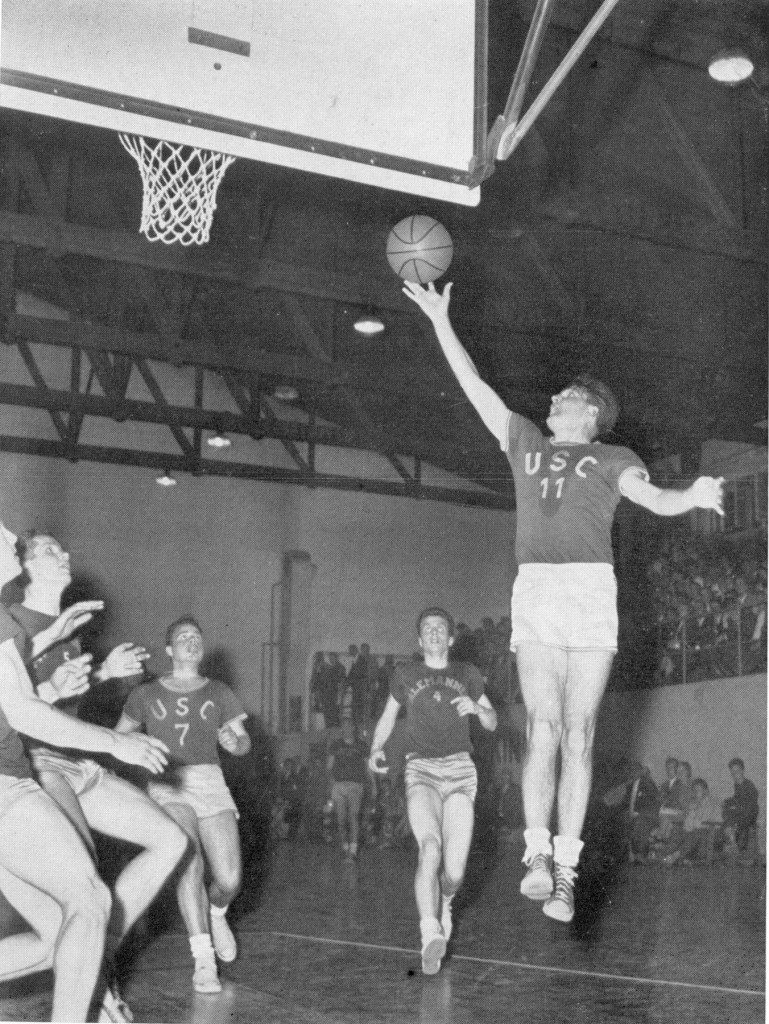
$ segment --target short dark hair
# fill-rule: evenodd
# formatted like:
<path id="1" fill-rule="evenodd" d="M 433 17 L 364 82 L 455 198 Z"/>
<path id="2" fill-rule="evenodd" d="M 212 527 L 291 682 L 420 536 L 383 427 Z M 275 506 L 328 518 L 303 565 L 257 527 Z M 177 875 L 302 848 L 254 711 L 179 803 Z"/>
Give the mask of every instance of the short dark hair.
<path id="1" fill-rule="evenodd" d="M 588 393 L 590 404 L 594 404 L 599 408 L 596 424 L 598 434 L 608 433 L 612 431 L 617 421 L 619 413 L 619 406 L 616 398 L 611 389 L 603 382 L 586 373 L 582 373 L 573 380 L 570 387 L 578 388 Z"/>
<path id="2" fill-rule="evenodd" d="M 417 621 L 417 631 L 420 635 L 423 621 L 428 617 L 440 617 L 446 622 L 448 630 L 449 636 L 453 638 L 455 625 L 453 618 L 449 613 L 442 608 L 437 606 L 432 606 L 423 610 L 420 614 Z"/>
<path id="3" fill-rule="evenodd" d="M 169 625 L 166 632 L 166 647 L 171 646 L 174 638 L 175 633 L 181 626 L 190 625 L 194 627 L 202 634 L 201 626 L 195 617 L 191 615 L 183 615 Z"/>
<path id="4" fill-rule="evenodd" d="M 744 773 L 745 767 L 744 762 L 740 757 L 735 757 L 729 761 L 728 766 L 730 769 L 735 766 L 739 766 Z"/>
<path id="5" fill-rule="evenodd" d="M 38 542 L 45 538 L 56 540 L 55 536 L 46 530 L 38 529 L 29 530 L 18 536 L 16 544 L 16 552 L 20 562 L 22 565 L 33 556 L 33 552 Z"/>

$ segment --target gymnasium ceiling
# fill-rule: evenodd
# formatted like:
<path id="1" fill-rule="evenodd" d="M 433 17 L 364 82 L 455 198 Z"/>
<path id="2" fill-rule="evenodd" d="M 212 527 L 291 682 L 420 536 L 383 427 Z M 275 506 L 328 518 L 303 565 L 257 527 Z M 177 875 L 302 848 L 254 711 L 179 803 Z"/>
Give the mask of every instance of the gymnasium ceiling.
<path id="1" fill-rule="evenodd" d="M 403 295 L 383 256 L 389 226 L 412 212 L 431 213 L 447 226 L 455 242 L 453 320 L 480 371 L 510 406 L 542 423 L 552 394 L 580 370 L 594 371 L 614 387 L 624 410 L 613 441 L 632 445 L 647 461 L 678 453 L 693 472 L 701 443 L 711 437 L 765 445 L 767 334 L 767 169 L 769 165 L 769 6 L 765 0 L 623 0 L 514 154 L 483 184 L 481 206 L 470 209 L 238 159 L 225 175 L 209 245 L 192 250 L 149 243 L 139 235 L 140 177 L 112 132 L 9 111 L 0 111 L 0 312 L 6 348 L 0 349 L 0 450 L 424 496 L 505 508 L 514 501 L 504 459 L 451 378 L 424 317 Z M 490 5 L 489 126 L 503 109 L 533 9 L 529 0 L 492 0 Z M 536 95 L 598 5 L 594 1 L 557 2 L 527 97 Z M 757 66 L 752 81 L 734 89 L 716 84 L 706 73 L 708 58 L 732 42 L 748 48 Z M 386 471 L 369 472 L 358 456 L 349 475 L 320 471 L 316 453 L 329 448 L 378 453 Z M 353 321 L 369 307 L 386 323 L 385 333 L 367 340 L 353 331 Z M 213 429 L 226 430 L 236 443 L 214 464 L 204 441 Z M 457 485 L 430 491 L 422 474 L 428 464 L 453 473 Z M 179 366 L 191 382 L 186 399 L 168 380 Z M 135 442 L 148 423 L 168 442 Z M 294 403 L 274 399 L 279 385 L 296 387 Z M 259 457 L 272 440 L 284 459 Z"/>

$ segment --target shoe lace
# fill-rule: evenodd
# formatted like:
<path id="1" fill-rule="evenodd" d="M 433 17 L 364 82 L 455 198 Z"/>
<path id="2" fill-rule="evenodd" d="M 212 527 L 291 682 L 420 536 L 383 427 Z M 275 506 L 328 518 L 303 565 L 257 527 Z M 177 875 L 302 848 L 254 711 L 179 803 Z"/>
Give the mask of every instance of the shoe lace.
<path id="1" fill-rule="evenodd" d="M 553 899 L 559 900 L 569 903 L 573 900 L 573 890 L 577 874 L 576 870 L 571 868 L 560 865 L 556 865 L 555 872 L 555 883 L 553 895 Z"/>
<path id="2" fill-rule="evenodd" d="M 533 855 L 528 862 L 529 871 L 541 871 L 539 870 L 549 871 L 550 868 L 548 855 L 540 852 Z"/>

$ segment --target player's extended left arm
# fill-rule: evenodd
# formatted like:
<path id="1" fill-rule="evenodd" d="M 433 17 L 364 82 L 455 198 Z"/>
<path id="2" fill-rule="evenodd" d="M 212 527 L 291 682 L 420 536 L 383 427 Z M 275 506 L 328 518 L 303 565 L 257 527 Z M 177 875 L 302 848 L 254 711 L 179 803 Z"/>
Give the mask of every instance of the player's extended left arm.
<path id="1" fill-rule="evenodd" d="M 696 508 L 711 509 L 723 516 L 723 478 L 700 477 L 689 487 L 682 490 L 658 488 L 636 470 L 625 471 L 620 481 L 620 492 L 630 500 L 661 516 L 673 516 L 683 514 Z"/>

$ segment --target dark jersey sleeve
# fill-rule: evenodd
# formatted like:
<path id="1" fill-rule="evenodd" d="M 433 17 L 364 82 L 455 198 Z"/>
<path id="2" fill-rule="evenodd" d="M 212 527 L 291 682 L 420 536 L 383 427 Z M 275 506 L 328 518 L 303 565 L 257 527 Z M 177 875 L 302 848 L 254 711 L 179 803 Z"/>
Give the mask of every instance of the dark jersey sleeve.
<path id="1" fill-rule="evenodd" d="M 231 688 L 225 684 L 217 681 L 217 698 L 221 703 L 222 715 L 221 724 L 224 725 L 236 719 L 246 717 L 246 713 L 241 701 Z"/>
<path id="2" fill-rule="evenodd" d="M 533 422 L 514 412 L 510 411 L 507 426 L 507 432 L 506 445 L 502 446 L 502 450 L 510 457 L 514 455 L 519 449 L 530 448 L 533 442 L 538 446 L 543 442 L 543 435 Z"/>
<path id="3" fill-rule="evenodd" d="M 123 713 L 133 721 L 139 724 L 145 724 L 145 706 L 144 695 L 148 687 L 141 685 L 130 691 L 123 708 Z"/>

